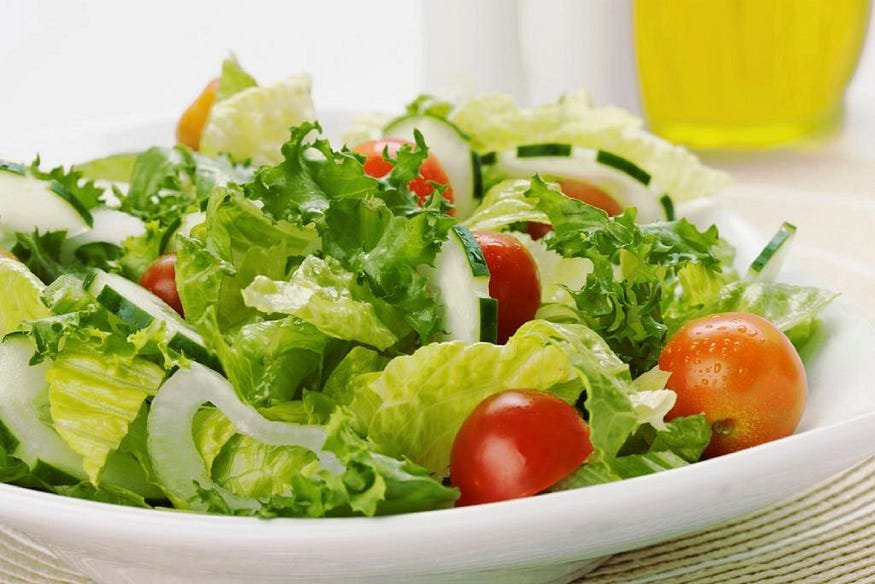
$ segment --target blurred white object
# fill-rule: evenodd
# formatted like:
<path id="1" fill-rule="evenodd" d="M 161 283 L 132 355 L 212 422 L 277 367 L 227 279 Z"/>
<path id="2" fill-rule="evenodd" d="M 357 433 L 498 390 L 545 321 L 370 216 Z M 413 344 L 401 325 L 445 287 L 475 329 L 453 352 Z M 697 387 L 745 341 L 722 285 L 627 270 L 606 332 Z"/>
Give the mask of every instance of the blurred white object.
<path id="1" fill-rule="evenodd" d="M 555 99 L 564 93 L 584 89 L 589 91 L 595 103 L 617 105 L 636 113 L 640 111 L 637 87 L 637 75 L 634 50 L 634 36 L 631 0 L 518 0 L 518 15 L 522 63 L 527 89 L 527 99 L 532 104 L 544 103 Z"/>
<path id="2" fill-rule="evenodd" d="M 423 9 L 424 37 L 424 90 L 452 98 L 465 97 L 479 92 L 498 91 L 512 94 L 523 104 L 534 104 L 552 100 L 564 93 L 584 88 L 589 90 L 596 103 L 619 105 L 633 111 L 639 111 L 632 25 L 632 0 L 425 0 Z"/>
<path id="3" fill-rule="evenodd" d="M 463 98 L 477 93 L 496 91 L 513 94 L 518 99 L 525 97 L 527 89 L 522 73 L 516 0 L 424 0 L 423 9 L 424 55 L 423 81 L 424 91 L 451 98 Z"/>

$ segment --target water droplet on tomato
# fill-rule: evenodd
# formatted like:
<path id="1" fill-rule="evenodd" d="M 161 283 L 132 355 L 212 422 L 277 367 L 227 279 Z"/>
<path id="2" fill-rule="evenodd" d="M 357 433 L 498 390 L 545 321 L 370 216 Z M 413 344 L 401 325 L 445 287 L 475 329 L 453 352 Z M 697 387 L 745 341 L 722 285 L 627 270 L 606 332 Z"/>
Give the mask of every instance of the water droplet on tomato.
<path id="1" fill-rule="evenodd" d="M 715 363 L 713 368 L 715 373 L 719 373 L 720 372 L 722 368 L 722 364 L 718 363 Z"/>

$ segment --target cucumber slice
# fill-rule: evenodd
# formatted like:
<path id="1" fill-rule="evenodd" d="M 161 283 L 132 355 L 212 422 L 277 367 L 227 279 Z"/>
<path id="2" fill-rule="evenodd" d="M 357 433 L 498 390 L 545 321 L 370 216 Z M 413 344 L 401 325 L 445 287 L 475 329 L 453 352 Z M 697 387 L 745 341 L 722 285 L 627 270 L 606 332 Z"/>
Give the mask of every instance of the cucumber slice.
<path id="1" fill-rule="evenodd" d="M 749 280 L 760 281 L 770 281 L 776 278 L 789 253 L 792 241 L 795 237 L 797 227 L 785 221 L 776 233 L 754 260 L 749 268 L 747 276 Z"/>
<path id="2" fill-rule="evenodd" d="M 384 137 L 411 140 L 415 129 L 421 132 L 429 148 L 440 162 L 446 172 L 452 187 L 457 218 L 463 220 L 473 213 L 482 195 L 482 181 L 478 156 L 471 148 L 468 136 L 452 123 L 439 117 L 430 115 L 410 115 L 393 120 L 383 130 Z"/>
<path id="3" fill-rule="evenodd" d="M 146 232 L 145 223 L 140 219 L 120 210 L 104 208 L 93 211 L 93 224 L 92 229 L 73 237 L 68 237 L 63 244 L 61 257 L 63 261 L 69 261 L 78 248 L 93 243 L 107 243 L 121 248 L 126 239 L 142 235 Z"/>
<path id="4" fill-rule="evenodd" d="M 324 427 L 267 420 L 251 405 L 240 400 L 231 384 L 216 372 L 194 363 L 189 370 L 180 369 L 161 387 L 153 401 L 147 422 L 148 436 L 148 450 L 156 477 L 175 506 L 184 509 L 206 510 L 204 503 L 198 500 L 197 487 L 218 489 L 229 504 L 239 509 L 254 509 L 258 507 L 258 501 L 237 496 L 213 483 L 206 465 L 197 448 L 192 432 L 192 425 L 195 414 L 204 403 L 210 402 L 232 421 L 238 433 L 249 436 L 265 444 L 299 446 L 307 448 L 317 454 L 322 465 L 331 472 L 343 472 L 343 467 L 331 452 L 321 451 L 327 435 Z"/>
<path id="5" fill-rule="evenodd" d="M 205 346 L 203 338 L 168 305 L 158 297 L 139 285 L 115 274 L 94 270 L 85 281 L 84 286 L 105 308 L 135 328 L 146 328 L 155 320 L 163 321 L 172 336 L 169 346 L 194 360 L 215 369 L 220 367 L 216 358 Z"/>
<path id="6" fill-rule="evenodd" d="M 481 157 L 481 162 L 491 161 L 498 172 L 507 178 L 528 178 L 535 174 L 541 174 L 550 179 L 576 179 L 596 186 L 615 199 L 624 207 L 637 207 L 637 220 L 642 223 L 668 219 L 671 210 L 663 200 L 664 193 L 654 187 L 649 174 L 632 162 L 610 152 L 577 147 L 567 144 L 536 144 L 520 146 L 514 150 Z"/>
<path id="7" fill-rule="evenodd" d="M 461 225 L 456 225 L 451 229 L 448 237 L 436 259 L 435 268 L 432 274 L 433 284 L 438 291 L 445 309 L 444 320 L 447 331 L 446 340 L 459 340 L 469 343 L 481 341 L 496 343 L 497 337 L 497 301 L 489 296 L 489 271 L 481 249 L 469 230 Z"/>
<path id="8" fill-rule="evenodd" d="M 539 157 L 550 156 L 556 156 L 567 157 L 572 155 L 573 148 L 570 144 L 549 143 L 539 144 L 525 145 L 517 147 L 517 158 Z"/>
<path id="9" fill-rule="evenodd" d="M 11 168 L 0 169 L 0 230 L 7 232 L 21 232 L 30 233 L 39 228 L 40 232 L 59 231 L 66 231 L 68 236 L 73 237 L 88 231 L 93 223 L 93 216 L 78 200 L 67 192 L 60 183 L 53 181 L 42 181 L 29 176 L 20 174 Z"/>
<path id="10" fill-rule="evenodd" d="M 29 362 L 34 352 L 32 341 L 24 334 L 13 334 L 6 337 L 0 345 L 0 414 L 0 441 L 11 453 L 29 466 L 34 474 L 52 484 L 68 484 L 88 480 L 81 457 L 73 451 L 54 429 L 48 419 L 48 385 L 44 374 L 51 364 L 43 363 L 31 366 Z M 149 499 L 164 499 L 164 493 L 148 483 L 140 465 L 130 456 L 116 453 L 109 458 L 100 483 L 123 487 L 138 493 Z"/>

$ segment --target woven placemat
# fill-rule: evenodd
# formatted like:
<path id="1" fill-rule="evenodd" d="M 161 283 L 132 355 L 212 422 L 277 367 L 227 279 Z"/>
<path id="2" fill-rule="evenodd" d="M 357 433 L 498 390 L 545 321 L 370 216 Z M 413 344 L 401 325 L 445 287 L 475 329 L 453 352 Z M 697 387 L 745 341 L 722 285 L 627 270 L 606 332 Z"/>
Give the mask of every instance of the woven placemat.
<path id="1" fill-rule="evenodd" d="M 677 583 L 795 583 L 808 582 L 851 583 L 875 582 L 875 457 L 827 481 L 791 500 L 693 535 L 613 556 L 576 584 L 584 584 L 672 582 Z M 0 582 L 12 584 L 89 584 L 92 580 L 69 569 L 50 551 L 22 535 L 0 526 Z"/>
<path id="2" fill-rule="evenodd" d="M 875 582 L 875 459 L 870 459 L 791 500 L 690 536 L 613 556 L 578 582 L 584 584 L 623 582 L 636 583 L 664 582 L 681 583 L 798 583 L 809 582 L 848 583 Z"/>

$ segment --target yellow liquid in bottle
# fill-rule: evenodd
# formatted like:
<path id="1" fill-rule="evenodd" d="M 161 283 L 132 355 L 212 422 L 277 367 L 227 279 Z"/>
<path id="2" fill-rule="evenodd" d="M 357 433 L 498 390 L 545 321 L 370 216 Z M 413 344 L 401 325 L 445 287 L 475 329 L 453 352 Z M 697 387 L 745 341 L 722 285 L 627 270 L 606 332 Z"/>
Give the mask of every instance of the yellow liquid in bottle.
<path id="1" fill-rule="evenodd" d="M 766 147 L 791 143 L 835 129 L 841 119 L 844 93 L 856 67 L 866 33 L 869 14 L 869 0 L 636 0 L 634 20 L 641 101 L 652 131 L 678 142 L 700 148 L 739 148 Z"/>

